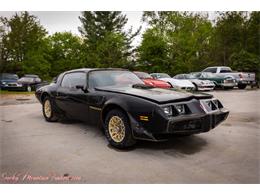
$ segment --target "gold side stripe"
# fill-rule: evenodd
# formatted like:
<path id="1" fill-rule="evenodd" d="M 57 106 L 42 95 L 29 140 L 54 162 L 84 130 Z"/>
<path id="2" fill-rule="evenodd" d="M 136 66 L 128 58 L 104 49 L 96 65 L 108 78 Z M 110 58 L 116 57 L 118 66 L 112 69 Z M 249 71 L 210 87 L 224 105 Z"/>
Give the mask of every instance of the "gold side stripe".
<path id="1" fill-rule="evenodd" d="M 102 109 L 97 107 L 91 106 L 89 106 L 89 108 L 94 110 L 101 111 Z"/>
<path id="2" fill-rule="evenodd" d="M 148 116 L 140 116 L 140 120 L 146 121 L 150 120 L 148 118 Z"/>

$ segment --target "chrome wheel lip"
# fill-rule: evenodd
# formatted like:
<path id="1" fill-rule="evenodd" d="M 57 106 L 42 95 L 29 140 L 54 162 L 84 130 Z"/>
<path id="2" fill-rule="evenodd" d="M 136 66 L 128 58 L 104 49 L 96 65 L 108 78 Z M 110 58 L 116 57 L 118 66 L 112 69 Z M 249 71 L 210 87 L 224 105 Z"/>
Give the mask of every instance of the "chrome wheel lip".
<path id="1" fill-rule="evenodd" d="M 118 116 L 112 116 L 109 121 L 108 126 L 108 131 L 111 138 L 114 142 L 118 143 L 122 142 L 125 137 L 125 125 L 122 119 Z"/>
<path id="2" fill-rule="evenodd" d="M 31 86 L 28 86 L 27 89 L 28 92 L 31 92 L 32 91 Z"/>
<path id="3" fill-rule="evenodd" d="M 50 100 L 46 100 L 44 103 L 44 112 L 46 117 L 49 118 L 51 117 L 51 105 Z"/>

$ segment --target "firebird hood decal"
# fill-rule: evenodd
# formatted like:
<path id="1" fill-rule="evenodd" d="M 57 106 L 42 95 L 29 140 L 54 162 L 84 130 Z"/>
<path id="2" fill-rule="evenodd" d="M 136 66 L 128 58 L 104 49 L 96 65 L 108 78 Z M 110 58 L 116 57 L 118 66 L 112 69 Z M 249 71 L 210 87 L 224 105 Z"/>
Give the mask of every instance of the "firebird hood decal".
<path id="1" fill-rule="evenodd" d="M 104 91 L 113 93 L 117 93 L 129 95 L 141 98 L 155 102 L 160 104 L 173 102 L 186 101 L 194 98 L 199 99 L 213 98 L 212 97 L 212 95 L 199 93 L 192 93 L 181 91 L 172 90 L 159 88 L 142 89 L 129 87 L 126 86 L 122 87 L 123 86 L 118 87 L 114 86 L 115 87 L 108 86 L 110 87 L 99 87 L 95 89 L 99 91 Z"/>

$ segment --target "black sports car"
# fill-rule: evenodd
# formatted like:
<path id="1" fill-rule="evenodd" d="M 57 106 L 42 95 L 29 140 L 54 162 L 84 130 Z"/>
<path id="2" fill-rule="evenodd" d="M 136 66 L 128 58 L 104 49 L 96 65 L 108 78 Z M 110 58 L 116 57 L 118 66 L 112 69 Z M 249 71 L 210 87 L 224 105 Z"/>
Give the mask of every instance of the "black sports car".
<path id="1" fill-rule="evenodd" d="M 110 144 L 121 149 L 132 145 L 139 139 L 156 141 L 165 140 L 172 135 L 181 134 L 189 135 L 199 133 L 206 132 L 215 127 L 227 118 L 229 111 L 225 109 L 221 103 L 211 95 L 205 94 L 183 92 L 146 86 L 135 74 L 127 70 L 117 69 L 77 69 L 60 74 L 55 83 L 40 88 L 36 90 L 36 96 L 42 104 L 43 115 L 47 121 L 51 122 L 56 121 L 61 117 L 71 118 L 76 119 L 94 124 L 99 124 L 103 127 L 106 136 Z"/>

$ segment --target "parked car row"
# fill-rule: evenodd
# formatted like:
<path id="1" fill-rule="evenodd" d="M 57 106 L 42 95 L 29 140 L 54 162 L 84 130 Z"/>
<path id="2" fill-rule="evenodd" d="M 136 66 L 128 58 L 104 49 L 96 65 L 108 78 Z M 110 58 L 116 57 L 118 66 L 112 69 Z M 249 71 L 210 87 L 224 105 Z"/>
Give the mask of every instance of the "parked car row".
<path id="1" fill-rule="evenodd" d="M 233 70 L 230 67 L 222 66 L 217 67 L 209 67 L 200 72 L 195 72 L 187 74 L 179 74 L 172 77 L 165 73 L 152 73 L 150 74 L 142 72 L 135 72 L 138 77 L 144 80 L 144 74 L 147 80 L 148 77 L 150 81 L 144 82 L 148 85 L 151 85 L 157 87 L 168 88 L 166 83 L 170 85 L 170 88 L 181 89 L 185 90 L 208 91 L 212 90 L 216 88 L 227 89 L 231 89 L 237 86 L 240 89 L 245 89 L 248 84 L 252 86 L 256 84 L 255 73 L 247 73 L 231 71 Z M 164 84 L 161 83 L 157 85 L 156 82 L 163 80 Z"/>
<path id="2" fill-rule="evenodd" d="M 42 80 L 40 79 L 38 75 L 28 74 L 24 75 L 23 77 L 19 78 L 17 74 L 5 73 L 1 73 L 0 76 L 0 88 L 1 90 L 20 91 L 31 91 L 36 90 L 36 88 L 42 84 Z"/>
<path id="3" fill-rule="evenodd" d="M 218 88 L 227 89 L 231 89 L 237 86 L 240 89 L 244 89 L 248 85 L 252 85 L 256 83 L 255 78 L 255 74 L 251 73 L 235 72 L 230 67 L 222 66 L 217 67 L 209 67 L 205 69 L 200 72 L 195 72 L 187 74 L 179 74 L 172 77 L 165 73 L 153 73 L 149 74 L 145 72 L 136 71 L 134 72 L 146 85 L 154 87 L 170 89 L 169 88 L 192 91 L 192 90 L 199 91 L 209 91 Z M 16 74 L 5 73 L 0 74 L 0 88 L 10 90 L 18 90 L 31 91 L 36 89 L 36 87 L 42 86 L 48 84 L 42 82 L 38 75 L 26 74 L 20 80 Z"/>
<path id="4" fill-rule="evenodd" d="M 149 85 L 154 87 L 165 88 L 171 88 L 190 91 L 210 91 L 216 88 L 230 89 L 236 86 L 237 84 L 236 80 L 231 76 L 226 76 L 228 75 L 222 76 L 214 75 L 213 73 L 205 72 L 199 72 L 187 74 L 182 74 L 176 75 L 173 77 L 165 73 L 153 73 L 149 74 L 144 72 L 134 72 L 139 78 L 143 80 L 146 85 Z"/>

